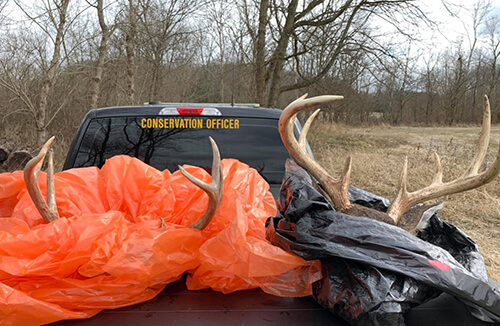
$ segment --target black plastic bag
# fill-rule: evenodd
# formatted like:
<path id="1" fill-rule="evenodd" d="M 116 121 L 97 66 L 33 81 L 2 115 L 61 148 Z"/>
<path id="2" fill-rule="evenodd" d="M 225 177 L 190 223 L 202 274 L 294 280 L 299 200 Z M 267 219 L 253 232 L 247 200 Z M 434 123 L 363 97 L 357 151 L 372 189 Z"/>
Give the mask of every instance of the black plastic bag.
<path id="1" fill-rule="evenodd" d="M 314 297 L 323 306 L 339 315 L 352 324 L 383 325 L 404 325 L 403 314 L 411 308 L 435 297 L 443 291 L 455 296 L 467 305 L 474 316 L 484 321 L 500 322 L 500 289 L 497 284 L 489 283 L 483 258 L 473 240 L 456 227 L 439 219 L 434 213 L 440 206 L 432 208 L 427 214 L 431 214 L 428 225 L 417 237 L 397 227 L 366 218 L 349 216 L 335 211 L 321 194 L 313 188 L 310 176 L 292 160 L 286 162 L 286 174 L 282 185 L 279 206 L 282 217 L 271 218 L 267 224 L 267 237 L 273 244 L 309 260 L 320 259 L 322 263 L 323 279 L 314 284 Z M 385 199 L 356 188 L 350 187 L 350 197 L 352 202 L 383 211 L 387 209 L 389 202 Z"/>

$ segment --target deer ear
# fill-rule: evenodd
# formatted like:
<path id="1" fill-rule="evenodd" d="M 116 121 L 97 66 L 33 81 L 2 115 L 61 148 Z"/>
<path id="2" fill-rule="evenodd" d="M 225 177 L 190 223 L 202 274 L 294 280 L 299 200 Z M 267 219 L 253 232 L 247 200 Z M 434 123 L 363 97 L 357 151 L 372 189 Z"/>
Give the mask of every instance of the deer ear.
<path id="1" fill-rule="evenodd" d="M 399 227 L 415 235 L 419 232 L 424 231 L 428 227 L 430 219 L 435 213 L 443 207 L 443 203 L 442 201 L 437 204 L 433 205 L 419 205 L 413 207 L 403 214 L 397 225 Z"/>

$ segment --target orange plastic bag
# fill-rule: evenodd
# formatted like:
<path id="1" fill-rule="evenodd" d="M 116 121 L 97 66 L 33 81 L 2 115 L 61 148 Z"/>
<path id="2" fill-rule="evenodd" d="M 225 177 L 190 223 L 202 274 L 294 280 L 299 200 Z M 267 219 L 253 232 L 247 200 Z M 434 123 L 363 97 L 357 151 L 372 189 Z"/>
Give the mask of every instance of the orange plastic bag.
<path id="1" fill-rule="evenodd" d="M 268 185 L 255 170 L 235 160 L 223 160 L 224 190 L 220 208 L 209 225 L 202 231 L 186 228 L 204 214 L 208 200 L 207 196 L 179 173 L 161 172 L 135 159 L 125 156 L 117 156 L 107 161 L 102 168 L 79 168 L 55 174 L 56 201 L 61 218 L 49 224 L 45 223 L 32 203 L 24 184 L 22 172 L 0 174 L 0 316 L 2 325 L 42 324 L 64 319 L 87 318 L 104 309 L 116 308 L 148 300 L 162 291 L 165 285 L 180 278 L 185 271 L 192 274 L 188 280 L 189 288 L 196 289 L 210 287 L 217 291 L 228 292 L 259 287 L 268 293 L 284 296 L 303 296 L 311 294 L 311 283 L 321 278 L 319 262 L 307 262 L 272 245 L 265 240 L 265 219 L 276 214 L 276 208 Z M 196 177 L 208 182 L 211 178 L 202 168 L 184 167 Z M 47 190 L 43 175 L 39 182 L 43 193 Z"/>

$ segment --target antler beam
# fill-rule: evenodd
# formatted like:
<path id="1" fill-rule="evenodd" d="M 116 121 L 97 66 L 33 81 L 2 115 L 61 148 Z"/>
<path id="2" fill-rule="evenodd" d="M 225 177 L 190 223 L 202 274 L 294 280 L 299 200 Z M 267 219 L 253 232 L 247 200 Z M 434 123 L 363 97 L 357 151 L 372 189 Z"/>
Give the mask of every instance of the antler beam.
<path id="1" fill-rule="evenodd" d="M 55 137 L 51 137 L 42 147 L 39 153 L 26 164 L 24 171 L 24 178 L 27 190 L 35 206 L 46 222 L 49 223 L 59 218 L 55 198 L 54 191 L 53 164 L 53 156 L 51 150 L 49 153 L 49 159 L 47 177 L 47 189 L 48 205 L 40 189 L 38 181 L 39 174 L 45 158 Z"/>
<path id="2" fill-rule="evenodd" d="M 208 184 L 198 179 L 193 176 L 180 166 L 179 167 L 180 171 L 187 179 L 207 193 L 209 200 L 207 209 L 204 215 L 196 222 L 191 225 L 190 228 L 202 230 L 210 223 L 220 205 L 223 189 L 223 177 L 220 154 L 217 145 L 213 139 L 209 137 L 211 144 L 213 154 L 212 173 L 212 180 L 210 184 Z"/>

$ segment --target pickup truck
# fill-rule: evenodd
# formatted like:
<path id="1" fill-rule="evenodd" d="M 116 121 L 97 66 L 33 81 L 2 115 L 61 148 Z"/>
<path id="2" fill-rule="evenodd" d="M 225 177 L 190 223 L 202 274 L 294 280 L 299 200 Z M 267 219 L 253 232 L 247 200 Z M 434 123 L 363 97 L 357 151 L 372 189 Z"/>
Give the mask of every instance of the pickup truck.
<path id="1" fill-rule="evenodd" d="M 102 166 L 107 158 L 121 154 L 133 156 L 161 170 L 168 169 L 172 172 L 181 164 L 195 165 L 210 169 L 212 156 L 207 136 L 212 136 L 217 143 L 223 158 L 235 158 L 255 168 L 269 184 L 273 197 L 278 198 L 286 159 L 291 157 L 282 143 L 277 129 L 281 110 L 260 108 L 256 105 L 189 104 L 161 103 L 156 102 L 138 106 L 114 107 L 92 110 L 84 117 L 70 148 L 63 169 L 91 166 Z M 57 322 L 53 325 L 155 325 L 175 324 L 204 325 L 218 324 L 273 325 L 277 324 L 298 325 L 311 324 L 348 325 L 342 319 L 324 309 L 310 297 L 300 298 L 289 298 L 272 296 L 257 289 L 226 294 L 217 293 L 211 290 L 188 291 L 186 287 L 184 278 L 167 286 L 162 293 L 148 302 L 113 310 L 106 310 L 88 320 L 74 320 Z M 489 325 L 472 317 L 464 305 L 449 295 L 443 294 L 437 298 L 415 308 L 405 315 L 406 325 Z M 300 124 L 296 122 L 295 129 L 297 135 L 300 131 Z"/>

